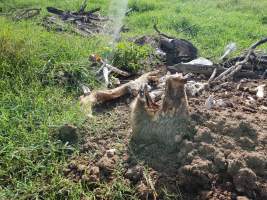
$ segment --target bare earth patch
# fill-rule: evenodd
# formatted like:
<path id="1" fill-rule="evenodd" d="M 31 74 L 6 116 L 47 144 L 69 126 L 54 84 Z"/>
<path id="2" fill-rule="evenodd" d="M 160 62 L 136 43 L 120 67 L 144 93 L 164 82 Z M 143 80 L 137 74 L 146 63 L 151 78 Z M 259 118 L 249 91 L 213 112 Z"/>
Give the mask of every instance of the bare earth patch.
<path id="1" fill-rule="evenodd" d="M 131 137 L 129 99 L 123 99 L 117 103 L 112 102 L 95 109 L 95 117 L 89 120 L 80 131 L 84 139 L 81 149 L 81 154 L 72 158 L 65 171 L 68 177 L 77 181 L 81 181 L 95 192 L 99 192 L 99 183 L 110 185 L 119 180 L 135 190 L 135 195 L 140 199 L 244 199 L 267 199 L 267 111 L 261 106 L 267 106 L 267 97 L 257 100 L 256 95 L 253 91 L 258 85 L 267 84 L 267 80 L 250 80 L 242 83 L 242 87 L 233 81 L 227 84 L 214 94 L 214 99 L 222 99 L 224 104 L 210 110 L 206 109 L 205 102 L 209 94 L 205 93 L 199 97 L 189 99 L 189 109 L 196 133 L 193 139 L 181 141 L 176 149 L 169 151 L 166 147 L 156 143 L 135 145 L 130 142 Z M 98 199 L 110 199 L 100 195 Z M 250 102 L 252 96 L 256 101 Z"/>

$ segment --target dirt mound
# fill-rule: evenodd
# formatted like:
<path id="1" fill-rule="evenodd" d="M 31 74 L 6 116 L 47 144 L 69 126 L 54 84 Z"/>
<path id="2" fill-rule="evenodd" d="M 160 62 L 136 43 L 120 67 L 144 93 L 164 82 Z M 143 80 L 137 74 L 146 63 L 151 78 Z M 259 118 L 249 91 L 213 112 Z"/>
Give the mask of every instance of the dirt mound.
<path id="1" fill-rule="evenodd" d="M 107 110 L 97 110 L 95 118 L 82 129 L 85 134 L 81 155 L 74 157 L 71 163 L 67 168 L 66 176 L 79 181 L 86 180 L 89 185 L 95 182 L 104 182 L 108 183 L 114 181 L 120 177 L 125 183 L 134 187 L 137 195 L 140 199 L 164 199 L 171 196 L 171 199 L 214 199 L 267 199 L 267 112 L 263 107 L 267 106 L 267 98 L 257 99 L 254 89 L 259 85 L 267 83 L 263 80 L 244 81 L 241 88 L 240 83 L 230 82 L 216 91 L 213 98 L 228 103 L 219 105 L 209 110 L 204 106 L 209 94 L 204 94 L 199 97 L 189 99 L 189 108 L 196 132 L 193 139 L 179 140 L 176 150 L 170 150 L 162 145 L 155 143 L 138 145 L 130 144 L 131 132 L 129 121 L 129 107 L 126 103 L 106 104 Z M 93 191 L 99 186 L 94 186 Z M 111 117 L 113 122 L 110 122 Z"/>

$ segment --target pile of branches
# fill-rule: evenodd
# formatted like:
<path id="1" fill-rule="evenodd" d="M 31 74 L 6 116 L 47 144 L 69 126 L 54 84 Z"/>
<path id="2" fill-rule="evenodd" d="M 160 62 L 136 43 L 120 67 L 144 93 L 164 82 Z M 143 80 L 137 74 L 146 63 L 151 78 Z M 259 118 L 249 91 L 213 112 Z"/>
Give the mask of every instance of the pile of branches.
<path id="1" fill-rule="evenodd" d="M 211 65 L 207 65 L 199 63 L 181 63 L 171 66 L 166 67 L 171 71 L 174 72 L 201 74 L 211 77 L 210 82 L 222 82 L 236 78 L 265 78 L 267 74 L 267 54 L 260 51 L 256 51 L 257 47 L 267 42 L 267 38 L 263 38 L 251 46 L 244 55 L 228 59 L 225 60 L 219 63 L 215 63 Z"/>
<path id="2" fill-rule="evenodd" d="M 64 31 L 69 30 L 85 37 L 90 36 L 96 33 L 99 33 L 103 28 L 103 23 L 109 19 L 102 17 L 99 15 L 100 8 L 95 8 L 91 10 L 87 11 L 85 10 L 87 6 L 87 0 L 85 0 L 83 4 L 78 11 L 64 11 L 54 7 L 47 7 L 48 12 L 53 14 L 53 16 L 46 17 L 44 20 L 43 25 L 49 30 L 53 29 L 51 30 Z"/>

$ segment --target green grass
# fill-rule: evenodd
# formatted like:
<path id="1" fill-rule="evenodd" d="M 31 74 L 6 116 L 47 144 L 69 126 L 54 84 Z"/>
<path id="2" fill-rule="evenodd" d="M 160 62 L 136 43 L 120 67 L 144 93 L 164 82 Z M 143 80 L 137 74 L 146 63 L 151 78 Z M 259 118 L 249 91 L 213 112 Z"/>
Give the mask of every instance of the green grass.
<path id="1" fill-rule="evenodd" d="M 71 154 L 78 153 L 76 148 L 61 143 L 52 138 L 52 129 L 66 123 L 74 124 L 78 126 L 83 123 L 85 116 L 77 104 L 77 97 L 80 92 L 78 86 L 80 82 L 84 83 L 93 88 L 98 86 L 87 63 L 88 56 L 92 53 L 103 55 L 108 45 L 106 39 L 100 36 L 92 38 L 83 38 L 73 34 L 48 32 L 40 24 L 42 17 L 48 14 L 45 9 L 46 6 L 53 6 L 64 9 L 76 10 L 80 7 L 82 0 L 0 0 L 0 11 L 7 12 L 13 9 L 28 7 L 35 7 L 42 8 L 41 16 L 34 19 L 18 22 L 14 22 L 7 17 L 0 17 L 0 136 L 0 199 L 80 199 L 82 195 L 94 200 L 95 195 L 85 188 L 81 183 L 77 184 L 63 176 L 62 169 Z M 126 25 L 130 28 L 130 32 L 122 34 L 124 39 L 144 34 L 155 34 L 152 26 L 155 21 L 162 31 L 174 36 L 191 40 L 200 49 L 200 55 L 217 59 L 222 53 L 225 45 L 233 41 L 237 43 L 240 51 L 262 37 L 267 36 L 267 1 L 257 0 L 171 0 L 167 1 L 155 0 L 131 0 L 128 5 L 135 10 L 125 20 Z M 101 197 L 108 199 L 130 199 L 124 194 L 129 193 L 130 188 L 126 187 L 121 179 L 112 186 L 100 186 L 107 196 Z M 105 15 L 108 11 L 108 0 L 95 0 L 90 2 L 89 8 L 102 7 Z M 61 73 L 69 75 L 73 78 L 65 80 Z"/>

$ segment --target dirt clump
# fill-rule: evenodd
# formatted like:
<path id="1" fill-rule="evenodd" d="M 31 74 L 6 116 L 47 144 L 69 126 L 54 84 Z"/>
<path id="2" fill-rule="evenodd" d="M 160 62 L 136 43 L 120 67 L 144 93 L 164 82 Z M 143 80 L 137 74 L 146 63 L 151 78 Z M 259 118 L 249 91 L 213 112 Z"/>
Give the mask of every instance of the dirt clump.
<path id="1" fill-rule="evenodd" d="M 257 176 L 251 169 L 247 168 L 243 168 L 238 171 L 238 172 L 233 178 L 233 180 L 235 187 L 237 191 L 243 193 L 245 192 L 251 196 L 253 195 L 253 192 L 256 188 L 256 184 Z"/>

